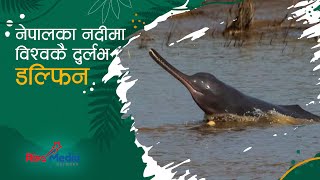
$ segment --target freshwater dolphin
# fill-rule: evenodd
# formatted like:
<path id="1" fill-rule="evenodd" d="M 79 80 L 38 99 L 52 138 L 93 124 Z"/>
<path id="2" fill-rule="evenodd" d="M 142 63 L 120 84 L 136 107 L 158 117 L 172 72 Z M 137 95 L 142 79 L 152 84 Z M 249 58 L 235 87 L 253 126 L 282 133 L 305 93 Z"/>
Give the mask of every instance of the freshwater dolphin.
<path id="1" fill-rule="evenodd" d="M 240 116 L 257 116 L 257 109 L 261 112 L 266 113 L 271 111 L 275 111 L 283 115 L 289 116 L 294 118 L 311 120 L 315 121 L 319 121 L 320 117 L 302 109 L 299 105 L 275 105 L 253 97 L 244 94 L 232 87 L 226 84 L 219 80 L 213 75 L 208 73 L 201 72 L 190 76 L 183 73 L 174 67 L 170 64 L 153 49 L 149 51 L 150 56 L 154 59 L 154 61 L 167 71 L 184 85 L 188 90 L 196 103 L 204 112 L 208 116 L 212 115 L 227 114 L 232 114 Z"/>

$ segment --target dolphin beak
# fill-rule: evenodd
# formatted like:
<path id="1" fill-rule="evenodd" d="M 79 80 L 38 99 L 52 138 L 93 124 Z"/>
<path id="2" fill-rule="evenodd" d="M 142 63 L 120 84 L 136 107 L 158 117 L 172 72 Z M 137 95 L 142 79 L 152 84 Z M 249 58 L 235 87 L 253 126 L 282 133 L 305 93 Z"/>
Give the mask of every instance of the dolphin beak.
<path id="1" fill-rule="evenodd" d="M 149 54 L 154 60 L 154 61 L 178 80 L 191 92 L 197 92 L 190 82 L 188 78 L 190 77 L 180 71 L 174 67 L 163 58 L 158 52 L 153 49 L 151 49 L 149 50 Z"/>

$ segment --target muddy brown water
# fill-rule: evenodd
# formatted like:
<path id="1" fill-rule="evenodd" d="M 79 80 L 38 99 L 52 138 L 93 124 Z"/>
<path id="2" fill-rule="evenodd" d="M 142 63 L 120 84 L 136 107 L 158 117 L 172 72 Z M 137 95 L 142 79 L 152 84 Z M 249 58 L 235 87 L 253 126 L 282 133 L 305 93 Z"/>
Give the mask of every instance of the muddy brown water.
<path id="1" fill-rule="evenodd" d="M 309 63 L 314 53 L 310 48 L 316 44 L 313 40 L 297 40 L 301 31 L 290 31 L 290 36 L 283 40 L 281 29 L 276 36 L 273 32 L 261 38 L 257 36 L 246 39 L 242 46 L 225 45 L 230 41 L 219 35 L 213 36 L 209 34 L 195 41 L 186 40 L 169 48 L 163 41 L 166 37 L 166 33 L 156 33 L 148 44 L 146 48 L 138 49 L 139 41 L 134 42 L 121 54 L 122 64 L 130 68 L 130 75 L 139 81 L 128 91 L 128 99 L 132 102 L 129 113 L 135 117 L 135 126 L 139 129 L 137 137 L 140 142 L 147 146 L 153 146 L 149 154 L 162 166 L 172 162 L 178 163 L 190 158 L 191 162 L 179 167 L 177 172 L 184 173 L 188 168 L 191 173 L 210 180 L 249 179 L 278 179 L 291 165 L 291 160 L 300 161 L 312 157 L 320 151 L 320 137 L 319 133 L 320 124 L 296 125 L 276 125 L 231 129 L 197 128 L 203 117 L 203 113 L 194 102 L 185 87 L 155 63 L 148 55 L 148 48 L 151 47 L 159 51 L 167 60 L 184 73 L 189 74 L 200 72 L 208 72 L 213 74 L 219 79 L 244 93 L 272 103 L 285 105 L 299 104 L 302 108 L 320 116 L 319 104 L 306 106 L 310 101 L 315 100 L 320 91 L 316 84 L 320 74 L 311 70 L 316 66 Z M 190 31 L 179 33 L 171 38 L 170 43 L 175 41 Z M 207 24 L 204 20 L 202 26 L 200 22 L 194 30 Z M 163 27 L 170 26 L 170 22 L 163 24 Z M 243 152 L 247 147 L 252 147 L 249 151 Z M 270 38 L 274 40 L 270 44 Z"/>

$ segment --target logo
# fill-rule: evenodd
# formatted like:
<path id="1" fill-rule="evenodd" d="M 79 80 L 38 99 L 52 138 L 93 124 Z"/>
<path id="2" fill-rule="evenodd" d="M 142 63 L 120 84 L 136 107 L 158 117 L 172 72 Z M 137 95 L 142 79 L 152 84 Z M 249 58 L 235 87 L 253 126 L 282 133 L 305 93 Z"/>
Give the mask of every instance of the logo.
<path id="1" fill-rule="evenodd" d="M 80 156 L 73 153 L 62 154 L 58 153 L 59 151 L 62 147 L 60 143 L 61 142 L 54 142 L 54 144 L 50 150 L 44 155 L 39 155 L 32 153 L 26 153 L 26 157 L 25 159 L 27 163 L 56 163 L 57 166 L 78 166 L 80 160 Z"/>

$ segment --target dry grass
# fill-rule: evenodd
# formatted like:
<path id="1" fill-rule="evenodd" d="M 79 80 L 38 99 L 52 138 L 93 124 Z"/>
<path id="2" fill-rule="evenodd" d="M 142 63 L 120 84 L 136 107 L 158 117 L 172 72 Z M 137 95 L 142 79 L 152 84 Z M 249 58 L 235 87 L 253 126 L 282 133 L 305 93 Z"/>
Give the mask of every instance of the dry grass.
<path id="1" fill-rule="evenodd" d="M 251 0 L 246 0 L 238 4 L 236 8 L 234 6 L 229 9 L 229 14 L 228 19 L 225 30 L 224 30 L 223 34 L 233 35 L 247 30 L 251 27 L 254 15 L 254 8 L 253 1 Z"/>

